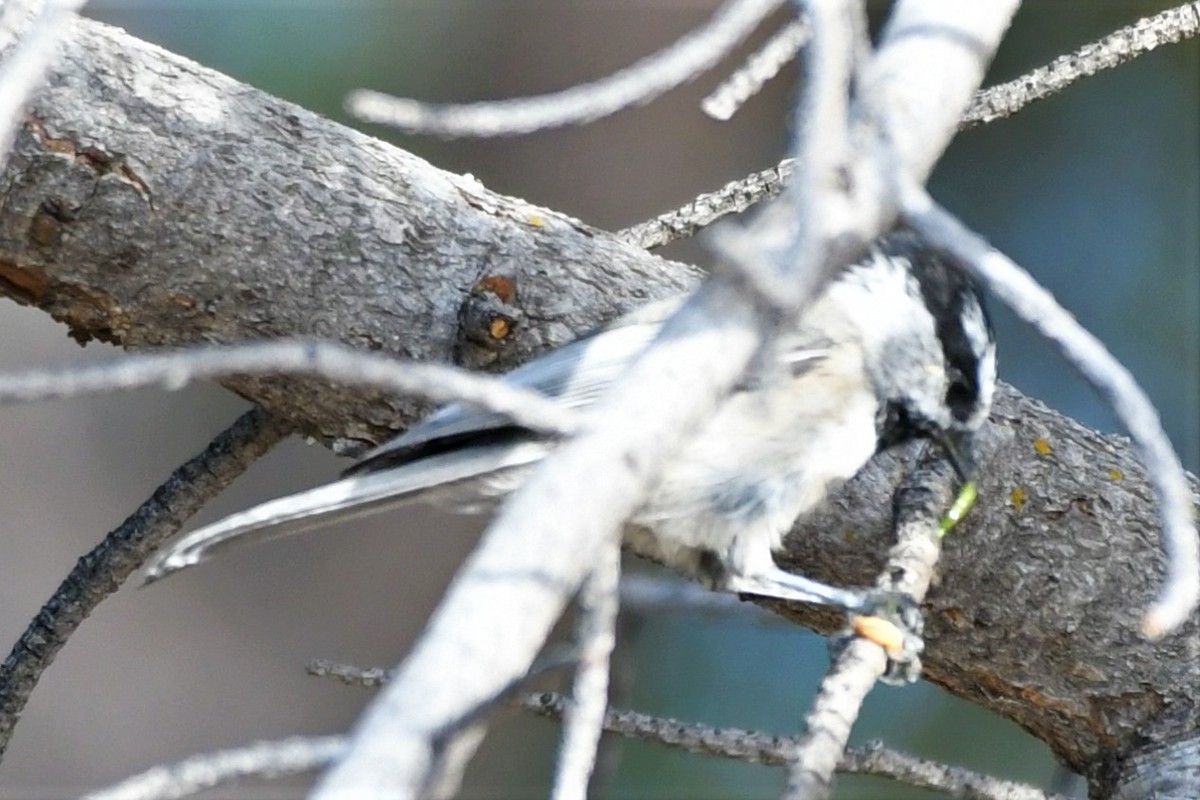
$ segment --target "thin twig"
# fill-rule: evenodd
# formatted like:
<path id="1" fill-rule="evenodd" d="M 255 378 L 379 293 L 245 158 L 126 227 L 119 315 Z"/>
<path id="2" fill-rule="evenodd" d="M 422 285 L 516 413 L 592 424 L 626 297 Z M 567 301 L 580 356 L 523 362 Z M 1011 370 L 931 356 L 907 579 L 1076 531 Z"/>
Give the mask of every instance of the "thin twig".
<path id="1" fill-rule="evenodd" d="M 977 127 L 1016 113 L 1034 101 L 1045 98 L 1098 71 L 1125 63 L 1167 43 L 1176 43 L 1200 34 L 1200 2 L 1193 2 L 1164 12 L 1117 31 L 1047 65 L 1033 70 L 1009 82 L 977 92 L 959 127 L 960 131 Z M 620 231 L 616 235 L 629 243 L 648 249 L 658 248 L 674 241 L 692 237 L 701 230 L 728 216 L 744 212 L 755 205 L 780 194 L 794 169 L 794 160 L 788 157 L 776 166 L 728 183 L 714 192 L 702 194 L 687 204 Z"/>
<path id="2" fill-rule="evenodd" d="M 99 603 L 115 591 L 148 556 L 179 529 L 203 504 L 241 475 L 250 464 L 288 434 L 289 428 L 257 408 L 248 412 L 218 436 L 202 452 L 181 466 L 128 518 L 79 562 L 25 630 L 0 668 L 0 755 L 7 748 L 12 732 L 29 697 L 43 673 L 72 634 Z"/>
<path id="3" fill-rule="evenodd" d="M 622 736 L 655 743 L 697 754 L 771 766 L 785 765 L 796 746 L 796 739 L 731 728 L 717 728 L 668 718 L 656 717 L 629 710 L 610 709 L 604 717 L 604 730 Z M 977 800 L 1066 800 L 1066 798 L 1031 787 L 918 758 L 871 743 L 864 747 L 849 749 L 836 767 L 838 772 L 890 778 L 915 787 L 945 792 L 955 797 Z M 562 696 L 546 692 L 523 695 L 516 702 L 522 709 L 550 719 L 561 719 L 566 702 Z"/>
<path id="4" fill-rule="evenodd" d="M 555 800 L 585 800 L 588 795 L 588 785 L 594 770 L 608 697 L 610 660 L 615 644 L 615 632 L 619 601 L 618 587 L 620 580 L 620 546 L 615 540 L 605 548 L 583 587 L 579 596 L 578 657 L 572 692 L 572 703 L 565 709 L 562 740 L 551 797 Z"/>
<path id="5" fill-rule="evenodd" d="M 183 797 L 247 778 L 270 779 L 314 772 L 323 768 L 342 756 L 348 747 L 348 736 L 294 737 L 279 741 L 262 742 L 243 747 L 195 756 L 172 765 L 156 767 L 106 789 L 88 794 L 82 800 L 163 800 Z"/>
<path id="6" fill-rule="evenodd" d="M 460 402 L 508 417 L 515 423 L 543 433 L 566 434 L 577 430 L 578 416 L 535 392 L 519 388 L 494 377 L 472 373 L 452 366 L 400 361 L 386 356 L 358 351 L 335 343 L 314 340 L 290 339 L 260 343 L 187 349 L 168 353 L 130 356 L 100 364 L 54 370 L 0 374 L 0 404 L 64 398 L 86 394 L 128 390 L 154 384 L 174 391 L 193 381 L 242 374 L 284 373 L 309 376 L 352 386 L 365 386 L 398 394 L 415 395 L 437 403 Z"/>
<path id="7" fill-rule="evenodd" d="M 759 302 L 795 317 L 844 264 L 828 260 L 833 232 L 859 227 L 863 220 L 852 204 L 841 177 L 851 160 L 850 89 L 857 47 L 852 0 L 824 0 L 806 6 L 806 22 L 811 32 L 811 42 L 805 52 L 807 73 L 813 77 L 805 83 L 793 117 L 795 140 L 793 145 L 794 169 L 786 199 L 765 208 L 750 224 L 740 229 L 729 225 L 712 238 L 714 247 Z"/>
<path id="8" fill-rule="evenodd" d="M 1176 43 L 1200 34 L 1200 2 L 1191 2 L 1159 13 L 1116 31 L 1009 82 L 988 88 L 978 93 L 964 117 L 960 129 L 969 129 L 1011 116 L 1032 103 L 1058 93 L 1072 84 L 1103 70 L 1115 68 L 1168 43 Z"/>
<path id="9" fill-rule="evenodd" d="M 880 646 L 861 638 L 853 638 L 835 660 L 821 684 L 806 721 L 806 732 L 798 741 L 790 760 L 787 788 L 782 796 L 790 800 L 821 800 L 831 793 L 833 772 L 843 756 L 852 726 L 868 693 L 885 673 L 888 665 L 887 655 Z M 877 581 L 879 588 L 909 595 L 919 604 L 928 590 L 940 549 L 940 517 L 950 505 L 954 473 L 944 461 L 937 461 L 914 471 L 896 493 L 896 543 L 889 552 L 887 562 Z"/>
<path id="10" fill-rule="evenodd" d="M 784 0 L 733 0 L 720 7 L 709 22 L 667 48 L 601 80 L 541 96 L 459 105 L 437 105 L 367 90 L 354 91 L 347 100 L 348 112 L 365 121 L 387 125 L 412 133 L 446 136 L 490 137 L 523 134 L 569 125 L 591 122 L 627 108 L 647 102 L 700 75 L 746 38 L 765 17 L 781 5 Z"/>
<path id="11" fill-rule="evenodd" d="M 784 766 L 796 751 L 797 739 L 732 728 L 717 728 L 670 718 L 657 717 L 630 710 L 608 709 L 603 716 L 603 729 L 611 733 L 680 749 L 692 753 L 772 766 Z M 952 796 L 980 800 L 1067 800 L 1059 796 L 1031 787 L 914 757 L 871 743 L 864 747 L 848 749 L 837 766 L 838 772 L 886 777 L 917 787 L 946 792 Z M 351 686 L 376 688 L 390 680 L 390 670 L 358 667 L 315 660 L 307 667 L 310 674 L 329 677 Z M 567 706 L 566 698 L 552 692 L 522 694 L 513 701 L 519 708 L 544 717 L 560 721 Z"/>
<path id="12" fill-rule="evenodd" d="M 964 226 L 954 216 L 936 204 L 922 188 L 910 187 L 904 199 L 904 220 L 931 245 L 947 252 L 979 279 L 986 288 L 1057 347 L 1064 357 L 1107 401 L 1139 449 L 1160 504 L 1167 575 L 1158 596 L 1141 621 L 1144 633 L 1154 640 L 1172 631 L 1187 619 L 1200 601 L 1200 540 L 1197 536 L 1191 495 L 1183 468 L 1163 429 L 1154 406 L 1125 367 L 1024 270 Z"/>
<path id="13" fill-rule="evenodd" d="M 67 23 L 73 14 L 87 0 L 47 0 L 41 8 L 39 16 L 23 33 L 19 42 L 14 44 L 0 68 L 0 164 L 4 164 L 13 141 L 16 120 L 25 102 L 41 80 L 54 54 L 58 41 L 68 28 Z M 8 12 L 14 15 L 19 12 Z"/>
<path id="14" fill-rule="evenodd" d="M 714 192 L 702 194 L 683 206 L 617 232 L 615 236 L 629 244 L 651 250 L 681 239 L 690 238 L 706 227 L 730 215 L 743 212 L 760 202 L 779 195 L 794 171 L 795 159 L 787 158 L 774 167 L 754 173 L 744 178 L 730 182 Z"/>
<path id="15" fill-rule="evenodd" d="M 328 678 L 344 685 L 365 688 L 377 688 L 387 683 L 392 677 L 394 671 L 382 668 L 362 668 L 351 665 L 323 659 L 315 659 L 306 664 L 306 672 L 313 677 L 319 677 Z"/>
<path id="16" fill-rule="evenodd" d="M 745 102 L 759 92 L 764 85 L 778 74 L 782 67 L 793 60 L 810 37 L 810 32 L 803 20 L 793 19 L 777 32 L 736 71 L 702 101 L 701 108 L 708 116 L 721 121 L 729 120 L 742 106 Z"/>

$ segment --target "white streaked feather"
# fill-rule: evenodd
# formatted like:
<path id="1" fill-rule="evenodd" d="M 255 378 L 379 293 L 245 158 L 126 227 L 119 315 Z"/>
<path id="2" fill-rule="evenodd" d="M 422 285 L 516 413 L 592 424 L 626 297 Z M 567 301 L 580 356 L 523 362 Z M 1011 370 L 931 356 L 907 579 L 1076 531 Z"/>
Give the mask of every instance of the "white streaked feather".
<path id="1" fill-rule="evenodd" d="M 194 531 L 163 550 L 148 563 L 144 572 L 146 583 L 154 582 L 176 571 L 202 562 L 223 551 L 284 537 L 332 523 L 380 512 L 423 499 L 437 500 L 426 493 L 483 475 L 492 475 L 532 463 L 542 458 L 551 445 L 542 440 L 477 447 L 425 458 L 409 466 L 356 475 L 300 493 L 270 501 Z"/>

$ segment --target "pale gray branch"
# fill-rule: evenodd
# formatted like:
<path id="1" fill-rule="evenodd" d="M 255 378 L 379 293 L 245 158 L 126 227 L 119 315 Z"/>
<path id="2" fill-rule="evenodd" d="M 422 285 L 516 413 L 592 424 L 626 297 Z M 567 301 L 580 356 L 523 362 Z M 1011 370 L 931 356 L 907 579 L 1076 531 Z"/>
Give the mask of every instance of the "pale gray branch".
<path id="1" fill-rule="evenodd" d="M 968 129 L 1010 116 L 1032 103 L 1050 96 L 1085 78 L 1107 69 L 1112 69 L 1166 44 L 1176 43 L 1200 34 L 1200 2 L 1191 2 L 1169 9 L 1120 29 L 1067 55 L 1060 56 L 1050 63 L 1003 84 L 991 87 L 978 93 L 963 118 L 962 129 Z"/>
<path id="2" fill-rule="evenodd" d="M 880 645 L 863 638 L 852 638 L 838 655 L 821 684 L 805 721 L 806 733 L 797 740 L 789 758 L 787 786 L 783 796 L 787 800 L 824 800 L 832 791 L 833 774 L 843 757 L 852 726 L 868 693 L 888 669 L 888 655 Z M 919 603 L 928 591 L 940 550 L 940 519 L 950 504 L 954 475 L 943 460 L 917 470 L 898 491 L 896 499 L 896 541 L 876 582 L 881 589 L 907 594 Z M 915 680 L 919 665 L 915 653 L 921 649 L 919 641 L 904 657 L 913 663 L 895 665 L 897 669 L 908 671 L 904 678 Z"/>
<path id="3" fill-rule="evenodd" d="M 294 737 L 280 741 L 262 742 L 243 747 L 199 755 L 172 765 L 157 767 L 106 789 L 85 795 L 84 800 L 164 800 L 183 797 L 248 778 L 268 779 L 313 772 L 325 767 L 344 754 L 348 746 L 348 736 L 325 736 L 321 737 Z"/>
<path id="4" fill-rule="evenodd" d="M 450 136 L 490 137 L 522 134 L 567 125 L 591 122 L 624 109 L 644 103 L 698 76 L 746 38 L 764 18 L 781 5 L 784 0 L 730 0 L 702 27 L 686 35 L 674 45 L 604 79 L 543 96 L 461 105 L 435 105 L 411 99 L 397 98 L 369 90 L 356 91 L 347 100 L 348 111 L 361 119 L 416 133 Z"/>
<path id="5" fill-rule="evenodd" d="M 252 373 L 259 375 L 278 373 L 309 376 L 344 384 L 418 396 L 439 404 L 459 402 L 508 417 L 521 426 L 551 434 L 568 434 L 578 429 L 578 417 L 535 392 L 515 387 L 496 378 L 445 365 L 401 362 L 390 357 L 356 351 L 345 346 L 323 341 L 280 340 L 271 342 L 219 347 L 197 348 L 171 353 L 131 356 L 104 363 L 71 368 L 0 375 L 0 404 L 39 401 L 158 385 L 168 390 L 178 390 L 192 381 Z"/>
<path id="6" fill-rule="evenodd" d="M 580 617 L 577 634 L 578 663 L 576 667 L 571 700 L 564 713 L 562 742 L 551 797 L 555 800 L 587 800 L 588 785 L 595 767 L 603 720 L 608 704 L 610 661 L 615 644 L 617 614 L 618 610 L 621 555 L 619 545 L 612 543 L 600 553 L 600 557 L 584 584 L 578 599 Z"/>
<path id="7" fill-rule="evenodd" d="M 802 20 L 796 19 L 790 21 L 770 38 L 765 44 L 749 57 L 744 65 L 737 70 L 702 101 L 702 110 L 710 117 L 723 121 L 729 119 L 789 62 L 793 60 L 811 36 L 807 26 Z"/>

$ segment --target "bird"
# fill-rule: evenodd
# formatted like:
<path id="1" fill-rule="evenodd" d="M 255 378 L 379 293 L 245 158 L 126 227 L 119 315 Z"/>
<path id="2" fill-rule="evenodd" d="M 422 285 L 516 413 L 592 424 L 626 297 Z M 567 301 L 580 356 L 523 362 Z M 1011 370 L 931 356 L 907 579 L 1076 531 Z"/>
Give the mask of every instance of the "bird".
<path id="1" fill-rule="evenodd" d="M 871 613 L 874 591 L 837 587 L 781 569 L 773 559 L 786 533 L 839 485 L 857 473 L 875 453 L 918 437 L 937 441 L 964 480 L 973 473 L 972 440 L 990 411 L 997 378 L 994 332 L 976 286 L 963 270 L 908 231 L 897 231 L 874 242 L 861 260 L 837 274 L 774 341 L 708 419 L 665 465 L 623 530 L 623 546 L 716 590 L 834 606 L 850 612 Z M 148 584 L 234 548 L 421 501 L 464 513 L 489 513 L 563 440 L 516 424 L 503 415 L 453 403 L 363 456 L 335 482 L 244 510 L 184 536 L 152 557 L 142 573 Z M 502 380 L 537 392 L 585 416 L 685 299 L 677 296 L 646 305 L 505 375 Z"/>

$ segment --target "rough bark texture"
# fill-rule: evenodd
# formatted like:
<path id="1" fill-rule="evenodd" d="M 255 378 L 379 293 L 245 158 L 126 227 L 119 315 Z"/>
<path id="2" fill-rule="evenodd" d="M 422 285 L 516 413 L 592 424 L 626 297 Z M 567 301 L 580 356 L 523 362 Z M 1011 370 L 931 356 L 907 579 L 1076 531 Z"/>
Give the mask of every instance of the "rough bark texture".
<path id="1" fill-rule="evenodd" d="M 493 194 L 471 179 L 440 172 L 423 161 L 95 23 L 79 22 L 31 112 L 0 182 L 0 294 L 40 308 L 68 324 L 77 339 L 99 338 L 135 349 L 312 334 L 411 357 L 504 369 L 638 303 L 695 285 L 696 270 L 655 258 L 557 213 Z M 1200 633 L 1196 619 L 1160 645 L 1147 644 L 1138 633 L 1138 619 L 1162 573 L 1153 496 L 1125 439 L 1100 436 L 1009 390 L 1003 392 L 987 434 L 980 504 L 946 543 L 941 582 L 925 603 L 929 622 L 926 673 L 934 682 L 1014 720 L 1044 740 L 1065 763 L 1090 775 L 1096 797 L 1143 783 L 1142 765 L 1175 751 L 1200 722 Z M 904 462 L 901 456 L 882 459 L 835 500 L 829 513 L 789 538 L 789 565 L 827 580 L 861 585 L 879 569 L 891 527 L 890 496 Z M 328 440 L 377 439 L 419 411 L 411 402 L 359 396 L 314 383 L 242 378 L 229 386 Z M 830 618 L 801 611 L 804 623 L 828 628 Z"/>
<path id="2" fill-rule="evenodd" d="M 1154 645 L 1139 635 L 1139 616 L 1157 588 L 1162 572 L 1154 497 L 1126 439 L 1092 432 L 1006 386 L 982 438 L 980 503 L 945 541 L 940 566 L 941 580 L 925 601 L 928 643 L 924 674 L 935 683 L 1010 718 L 1047 743 L 1064 763 L 1094 778 L 1133 753 L 1162 746 L 1191 734 L 1200 722 L 1199 625 L 1194 617 L 1181 631 Z M 824 516 L 794 532 L 788 542 L 788 562 L 836 582 L 863 583 L 878 571 L 892 531 L 886 488 L 897 483 L 904 457 L 877 459 L 872 468 L 852 482 Z M 821 624 L 818 616 L 801 613 L 802 622 Z M 1200 485 L 1192 481 L 1193 493 L 1200 503 Z"/>
<path id="3" fill-rule="evenodd" d="M 302 335 L 317 336 L 408 357 L 503 370 L 645 301 L 681 291 L 697 282 L 697 270 L 651 256 L 564 215 L 490 192 L 472 178 L 445 173 L 416 157 L 97 23 L 80 20 L 60 52 L 45 87 L 32 102 L 12 158 L 0 176 L 0 292 L 67 323 L 78 340 L 100 339 L 136 349 Z M 380 439 L 421 410 L 403 397 L 390 402 L 308 383 L 247 377 L 229 381 L 228 386 L 323 438 Z"/>

